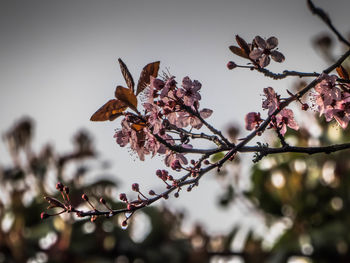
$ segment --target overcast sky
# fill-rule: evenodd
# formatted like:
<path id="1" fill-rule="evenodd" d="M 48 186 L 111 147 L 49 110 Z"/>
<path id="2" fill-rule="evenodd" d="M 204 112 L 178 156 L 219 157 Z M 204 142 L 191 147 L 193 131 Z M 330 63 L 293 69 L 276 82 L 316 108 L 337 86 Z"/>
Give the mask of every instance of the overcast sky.
<path id="1" fill-rule="evenodd" d="M 180 82 L 185 75 L 202 82 L 202 107 L 213 108 L 214 114 L 208 121 L 221 129 L 231 122 L 243 125 L 245 112 L 260 111 L 262 88 L 272 86 L 283 94 L 293 81 L 276 81 L 264 78 L 257 73 L 239 69 L 232 71 L 226 70 L 226 64 L 229 60 L 242 61 L 234 57 L 227 47 L 234 42 L 234 35 L 238 34 L 249 41 L 258 34 L 264 37 L 276 36 L 279 40 L 279 49 L 286 57 L 285 63 L 271 66 L 272 70 L 281 72 L 285 69 L 304 71 L 320 71 L 327 65 L 311 48 L 311 40 L 321 32 L 328 32 L 327 27 L 306 8 L 306 1 L 265 0 L 189 1 L 166 1 L 162 0 L 142 1 L 122 1 L 62 0 L 58 1 L 36 0 L 26 1 L 0 0 L 0 83 L 1 87 L 0 106 L 0 132 L 2 133 L 23 115 L 32 117 L 36 122 L 35 148 L 39 149 L 45 142 L 52 142 L 60 152 L 70 149 L 72 135 L 77 129 L 84 128 L 91 132 L 102 157 L 113 162 L 113 173 L 124 182 L 123 189 L 128 189 L 131 183 L 138 182 L 147 189 L 161 184 L 154 174 L 156 167 L 164 167 L 161 159 L 144 162 L 131 158 L 126 148 L 122 149 L 113 141 L 114 130 L 117 126 L 116 122 L 94 123 L 89 121 L 90 115 L 109 99 L 113 97 L 115 86 L 124 83 L 117 61 L 118 57 L 122 58 L 136 80 L 145 64 L 157 60 L 161 60 L 161 70 L 168 69 Z M 206 223 L 217 222 L 221 224 L 210 224 L 213 230 L 224 230 L 232 224 L 232 215 L 235 211 L 225 212 L 214 210 L 215 198 L 222 187 L 209 175 L 201 180 L 201 186 L 191 193 L 183 193 L 177 202 L 169 201 L 179 207 L 186 205 L 188 210 L 195 207 L 196 212 L 193 218 Z M 325 9 L 341 32 L 349 32 L 349 20 L 350 1 L 329 1 L 323 0 L 314 2 Z M 0 162 L 4 164 L 9 161 L 1 141 L 0 148 Z"/>

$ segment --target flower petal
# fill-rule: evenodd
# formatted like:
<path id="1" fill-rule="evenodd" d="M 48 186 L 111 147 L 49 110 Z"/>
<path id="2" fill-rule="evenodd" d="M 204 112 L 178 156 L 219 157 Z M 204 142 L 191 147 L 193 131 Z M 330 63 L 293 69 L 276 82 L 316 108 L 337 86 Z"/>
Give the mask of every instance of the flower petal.
<path id="1" fill-rule="evenodd" d="M 278 40 L 277 38 L 272 36 L 273 37 L 268 38 L 266 42 L 267 42 L 267 47 L 268 49 L 272 49 L 276 47 L 278 44 Z"/>
<path id="2" fill-rule="evenodd" d="M 260 67 L 264 68 L 265 67 L 269 65 L 270 61 L 270 57 L 265 55 L 265 56 L 260 59 L 259 62 Z"/>
<path id="3" fill-rule="evenodd" d="M 275 50 L 273 51 L 271 51 L 271 58 L 275 61 L 280 63 L 284 61 L 285 59 L 284 55 L 280 52 Z"/>
<path id="4" fill-rule="evenodd" d="M 211 109 L 210 109 L 205 108 L 200 111 L 200 116 L 204 119 L 205 119 L 211 116 L 213 112 Z"/>
<path id="5" fill-rule="evenodd" d="M 260 36 L 256 36 L 254 39 L 254 40 L 258 47 L 262 49 L 266 49 L 267 48 L 267 44 L 265 40 L 261 37 Z"/>
<path id="6" fill-rule="evenodd" d="M 254 49 L 254 50 L 250 52 L 249 57 L 253 60 L 257 60 L 262 56 L 263 52 L 263 50 L 258 49 Z"/>

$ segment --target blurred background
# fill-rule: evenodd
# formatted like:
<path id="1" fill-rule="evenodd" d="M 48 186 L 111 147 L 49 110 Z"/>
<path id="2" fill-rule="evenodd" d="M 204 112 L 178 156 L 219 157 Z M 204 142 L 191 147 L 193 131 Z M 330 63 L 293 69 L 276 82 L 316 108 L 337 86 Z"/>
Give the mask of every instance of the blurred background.
<path id="1" fill-rule="evenodd" d="M 80 197 L 84 191 L 97 200 L 102 194 L 113 208 L 122 207 L 117 198 L 120 192 L 131 193 L 131 183 L 137 182 L 145 192 L 164 189 L 154 170 L 164 168 L 163 159 L 156 157 L 142 162 L 125 148 L 120 148 L 112 138 L 119 122 L 93 123 L 88 120 L 94 111 L 113 96 L 115 85 L 124 84 L 117 60 L 120 56 L 136 79 L 144 65 L 152 61 L 161 60 L 161 70 L 168 70 L 180 80 L 187 75 L 202 82 L 202 107 L 212 108 L 214 112 L 209 122 L 226 133 L 233 140 L 244 136 L 244 116 L 247 112 L 260 110 L 262 89 L 270 85 L 281 94 L 286 96 L 286 89 L 295 90 L 303 84 L 292 78 L 280 81 L 268 79 L 257 73 L 241 69 L 227 70 L 226 65 L 229 60 L 244 64 L 228 50 L 228 46 L 234 44 L 234 35 L 238 34 L 250 42 L 257 34 L 265 37 L 276 36 L 279 40 L 279 49 L 287 58 L 283 64 L 268 66 L 272 71 L 280 72 L 286 69 L 318 73 L 341 54 L 344 49 L 318 18 L 311 15 L 304 1 L 268 1 L 143 1 L 61 1 L 57 2 L 37 1 L 1 1 L 0 16 L 1 52 L 0 69 L 1 78 L 0 115 L 2 140 L 0 144 L 1 185 L 0 196 L 0 262 L 206 262 L 331 262 L 348 262 L 350 237 L 346 230 L 350 222 L 348 210 L 349 194 L 347 155 L 342 152 L 330 155 L 305 156 L 293 154 L 268 157 L 253 167 L 252 154 L 225 167 L 220 174 L 207 174 L 197 189 L 160 203 L 137 214 L 127 230 L 120 229 L 120 218 L 100 219 L 94 223 L 65 216 L 40 221 L 40 214 L 47 206 L 43 199 L 44 195 L 58 195 L 54 185 L 59 180 L 70 186 L 72 202 L 84 206 Z M 297 133 L 287 132 L 287 139 L 296 145 L 323 145 L 348 140 L 348 131 L 343 132 L 333 123 L 327 125 L 311 115 L 304 117 L 297 113 L 297 121 L 308 128 Z M 325 9 L 340 32 L 349 33 L 349 1 L 316 1 L 317 5 Z M 274 140 L 267 135 L 258 140 L 273 145 Z"/>

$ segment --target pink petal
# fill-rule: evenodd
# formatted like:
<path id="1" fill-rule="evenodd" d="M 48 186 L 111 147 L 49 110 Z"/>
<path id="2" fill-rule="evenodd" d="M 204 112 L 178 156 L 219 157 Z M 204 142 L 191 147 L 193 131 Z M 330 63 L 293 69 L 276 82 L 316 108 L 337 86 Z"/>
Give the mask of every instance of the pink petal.
<path id="1" fill-rule="evenodd" d="M 271 58 L 275 61 L 280 63 L 284 61 L 285 59 L 284 55 L 278 51 L 277 51 L 273 50 L 275 51 L 271 51 Z"/>
<path id="2" fill-rule="evenodd" d="M 257 44 L 259 48 L 264 49 L 268 48 L 267 47 L 267 44 L 265 40 L 259 36 L 256 36 L 254 39 L 256 44 Z"/>
<path id="3" fill-rule="evenodd" d="M 278 44 L 278 39 L 275 37 L 271 37 L 269 38 L 268 38 L 266 42 L 267 42 L 267 47 L 268 49 L 272 49 L 276 47 Z"/>
<path id="4" fill-rule="evenodd" d="M 250 52 L 249 57 L 253 60 L 257 60 L 262 56 L 263 52 L 263 50 L 258 49 L 254 49 L 254 50 Z"/>
<path id="5" fill-rule="evenodd" d="M 204 119 L 205 119 L 211 116 L 213 112 L 211 109 L 210 109 L 205 108 L 200 111 L 200 116 Z"/>
<path id="6" fill-rule="evenodd" d="M 270 57 L 265 55 L 265 56 L 260 59 L 259 62 L 260 67 L 264 68 L 265 67 L 268 65 L 269 65 L 270 61 Z"/>

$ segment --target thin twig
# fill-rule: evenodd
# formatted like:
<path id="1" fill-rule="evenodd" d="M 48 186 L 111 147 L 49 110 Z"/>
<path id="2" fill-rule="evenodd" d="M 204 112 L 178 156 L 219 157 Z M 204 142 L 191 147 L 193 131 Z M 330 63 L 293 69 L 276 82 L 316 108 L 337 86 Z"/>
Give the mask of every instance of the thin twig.
<path id="1" fill-rule="evenodd" d="M 327 14 L 320 8 L 315 6 L 311 0 L 307 0 L 307 2 L 308 6 L 313 14 L 319 16 L 322 21 L 325 22 L 326 26 L 327 24 L 331 30 L 332 31 L 335 33 L 339 40 L 349 47 L 350 47 L 350 42 L 344 37 L 342 35 L 334 26 L 331 20 Z"/>

